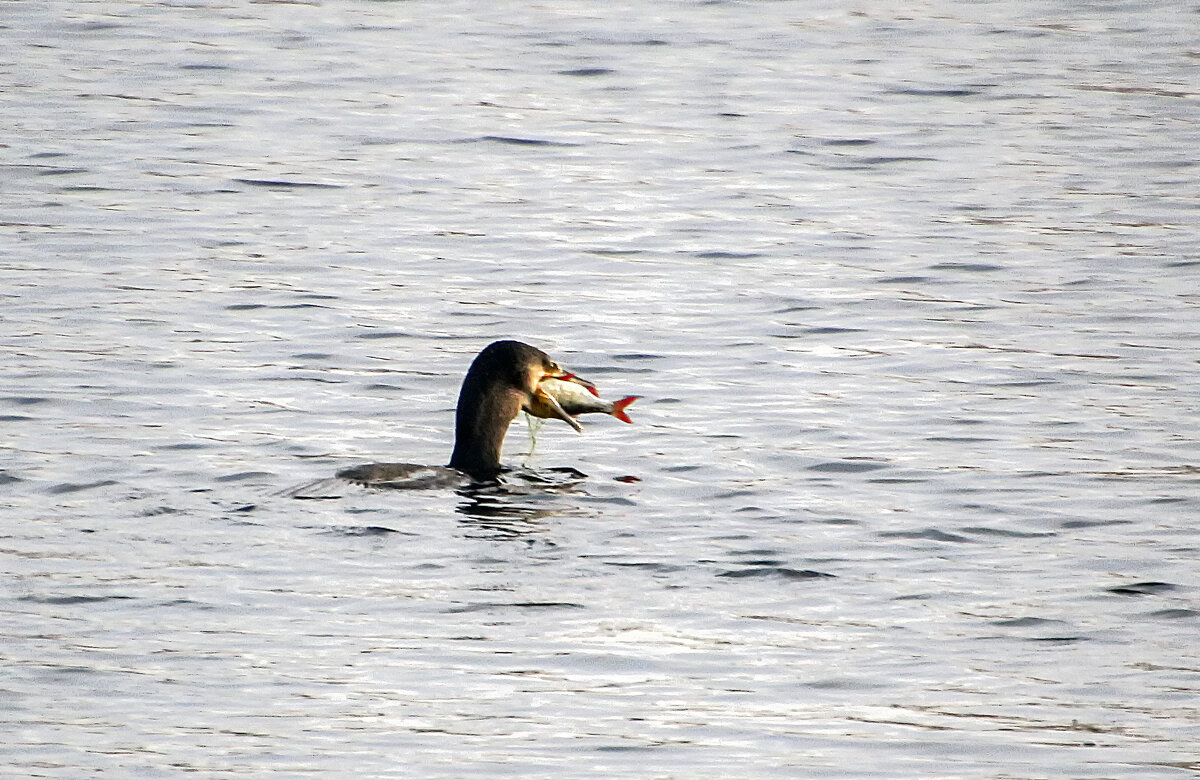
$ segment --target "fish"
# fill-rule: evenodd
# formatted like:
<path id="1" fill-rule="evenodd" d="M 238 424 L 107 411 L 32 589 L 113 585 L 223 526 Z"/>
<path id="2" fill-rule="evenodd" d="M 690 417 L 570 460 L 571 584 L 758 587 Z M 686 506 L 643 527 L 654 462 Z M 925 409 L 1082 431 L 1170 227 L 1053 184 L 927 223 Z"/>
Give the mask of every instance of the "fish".
<path id="1" fill-rule="evenodd" d="M 582 430 L 574 418 L 581 414 L 594 413 L 608 414 L 626 423 L 633 423 L 624 410 L 641 396 L 627 396 L 615 401 L 601 399 L 594 384 L 573 374 L 568 374 L 559 378 L 545 378 L 539 382 L 533 399 L 525 405 L 524 410 L 533 416 L 550 419 L 557 418 L 567 422 L 578 431 Z"/>

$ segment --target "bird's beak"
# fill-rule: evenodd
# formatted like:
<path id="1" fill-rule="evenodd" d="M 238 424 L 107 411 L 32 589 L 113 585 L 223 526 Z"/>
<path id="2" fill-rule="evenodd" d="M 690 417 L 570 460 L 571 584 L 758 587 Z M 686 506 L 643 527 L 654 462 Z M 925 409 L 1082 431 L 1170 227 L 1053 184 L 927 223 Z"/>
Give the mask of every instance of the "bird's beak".
<path id="1" fill-rule="evenodd" d="M 551 410 L 557 418 L 562 420 L 567 423 L 579 433 L 583 432 L 582 426 L 562 408 L 557 399 L 539 388 L 537 392 L 539 400 L 546 404 Z"/>
<path id="2" fill-rule="evenodd" d="M 587 389 L 594 397 L 600 397 L 595 384 L 572 373 L 569 372 L 557 378 L 563 381 L 569 381 L 580 385 Z"/>

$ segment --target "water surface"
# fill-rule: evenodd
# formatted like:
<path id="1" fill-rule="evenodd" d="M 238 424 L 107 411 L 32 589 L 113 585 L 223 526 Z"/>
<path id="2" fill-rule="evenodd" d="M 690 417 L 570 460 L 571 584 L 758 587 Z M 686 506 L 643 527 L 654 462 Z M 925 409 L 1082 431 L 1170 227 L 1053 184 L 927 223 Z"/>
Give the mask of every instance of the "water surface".
<path id="1" fill-rule="evenodd" d="M 707 777 L 1186 778 L 1200 769 L 1197 517 L 1200 513 L 1196 13 L 1167 2 L 1037 6 L 1000 2 L 847 8 L 836 3 L 575 3 L 483 9 L 472 3 L 6 3 L 3 10 L 0 268 L 0 517 L 4 762 L 8 776 Z M 553 489 L 521 484 L 479 494 L 356 492 L 332 501 L 293 501 L 278 492 L 366 460 L 446 462 L 459 379 L 480 347 L 506 336 L 535 343 L 615 397 L 638 393 L 633 426 L 591 416 L 583 436 L 552 423 L 531 455 L 523 422 L 509 433 L 507 462 L 536 470 L 573 467 L 588 477 Z"/>

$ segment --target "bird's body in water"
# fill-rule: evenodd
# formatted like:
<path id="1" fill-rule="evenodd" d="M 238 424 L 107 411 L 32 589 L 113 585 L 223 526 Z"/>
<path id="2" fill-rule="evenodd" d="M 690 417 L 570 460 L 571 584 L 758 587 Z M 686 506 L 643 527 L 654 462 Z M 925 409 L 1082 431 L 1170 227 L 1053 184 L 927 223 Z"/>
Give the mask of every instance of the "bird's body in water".
<path id="1" fill-rule="evenodd" d="M 547 379 L 560 379 L 581 382 L 542 351 L 523 342 L 505 340 L 492 343 L 475 358 L 463 381 L 456 408 L 455 445 L 448 465 L 444 467 L 401 463 L 376 463 L 353 467 L 338 472 L 337 479 L 369 487 L 418 488 L 455 486 L 469 481 L 480 482 L 493 479 L 502 472 L 500 458 L 507 429 L 520 411 L 535 403 L 540 382 Z M 542 399 L 536 401 L 549 417 L 558 417 L 580 430 L 578 423 L 553 400 L 549 403 Z"/>

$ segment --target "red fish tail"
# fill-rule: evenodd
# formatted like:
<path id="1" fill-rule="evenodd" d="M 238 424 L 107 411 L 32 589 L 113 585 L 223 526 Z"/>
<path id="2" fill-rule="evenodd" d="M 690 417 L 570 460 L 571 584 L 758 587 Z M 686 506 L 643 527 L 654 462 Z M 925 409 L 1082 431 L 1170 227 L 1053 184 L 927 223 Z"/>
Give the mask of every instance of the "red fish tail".
<path id="1" fill-rule="evenodd" d="M 628 396 L 617 401 L 613 402 L 613 410 L 610 414 L 623 422 L 632 424 L 632 419 L 625 413 L 624 409 L 641 397 L 639 396 Z"/>

